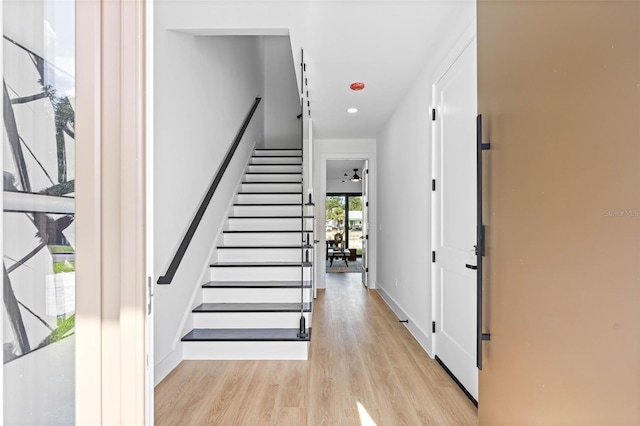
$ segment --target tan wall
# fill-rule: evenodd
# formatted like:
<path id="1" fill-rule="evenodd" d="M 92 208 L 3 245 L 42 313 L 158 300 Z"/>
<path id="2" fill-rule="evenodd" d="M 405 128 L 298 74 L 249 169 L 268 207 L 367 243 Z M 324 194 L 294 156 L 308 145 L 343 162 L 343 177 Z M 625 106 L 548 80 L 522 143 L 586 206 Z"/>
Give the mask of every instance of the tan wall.
<path id="1" fill-rule="evenodd" d="M 485 262 L 485 331 L 491 331 L 492 340 L 484 344 L 484 368 L 480 375 L 480 424 L 640 424 L 640 2 L 528 2 L 478 1 L 478 57 L 479 111 L 485 118 L 485 141 L 492 143 L 492 150 L 486 154 L 485 196 L 488 252 Z"/>

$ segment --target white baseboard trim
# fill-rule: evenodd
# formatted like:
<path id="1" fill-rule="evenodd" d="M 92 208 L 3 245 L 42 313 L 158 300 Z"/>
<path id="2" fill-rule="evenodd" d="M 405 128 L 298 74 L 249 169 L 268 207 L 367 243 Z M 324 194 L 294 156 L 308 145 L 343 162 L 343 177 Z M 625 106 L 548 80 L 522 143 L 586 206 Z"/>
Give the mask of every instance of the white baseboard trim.
<path id="1" fill-rule="evenodd" d="M 376 290 L 399 319 L 408 319 L 409 321 L 406 326 L 409 331 L 416 340 L 429 356 L 429 357 L 434 358 L 434 356 L 431 352 L 432 342 L 429 334 L 426 333 L 419 327 L 415 323 L 412 319 L 398 303 L 385 291 L 383 286 L 376 282 Z"/>
<path id="2" fill-rule="evenodd" d="M 174 370 L 183 360 L 183 352 L 182 343 L 180 340 L 175 346 L 172 352 L 166 357 L 154 365 L 154 387 L 156 386 Z"/>

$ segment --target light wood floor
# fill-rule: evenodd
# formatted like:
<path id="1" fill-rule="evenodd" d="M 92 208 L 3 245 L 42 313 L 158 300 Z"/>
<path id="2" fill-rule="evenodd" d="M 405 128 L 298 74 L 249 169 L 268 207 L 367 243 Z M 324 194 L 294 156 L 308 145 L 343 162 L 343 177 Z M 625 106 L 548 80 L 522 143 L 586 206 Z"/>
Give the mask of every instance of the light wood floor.
<path id="1" fill-rule="evenodd" d="M 430 359 L 375 291 L 365 290 L 358 274 L 327 274 L 327 290 L 319 290 L 313 313 L 313 331 L 309 361 L 184 361 L 155 388 L 155 425 L 418 425 L 422 424 L 445 425 L 477 425 L 477 410 L 435 361 Z"/>

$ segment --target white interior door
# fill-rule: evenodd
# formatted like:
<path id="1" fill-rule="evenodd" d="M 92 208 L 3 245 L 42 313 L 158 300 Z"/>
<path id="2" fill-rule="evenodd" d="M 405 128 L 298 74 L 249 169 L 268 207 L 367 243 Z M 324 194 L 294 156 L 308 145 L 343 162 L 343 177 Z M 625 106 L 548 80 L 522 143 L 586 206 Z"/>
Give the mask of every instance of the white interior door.
<path id="1" fill-rule="evenodd" d="M 474 247 L 476 240 L 476 180 L 475 121 L 477 105 L 476 45 L 475 38 L 435 85 L 434 90 L 436 113 L 434 145 L 434 170 L 437 188 L 434 192 L 434 248 L 435 252 L 434 279 L 437 305 L 435 310 L 436 316 L 435 351 L 437 356 L 477 402 L 478 395 L 478 371 L 476 367 L 476 273 L 476 259 Z"/>
<path id="2" fill-rule="evenodd" d="M 362 281 L 365 287 L 368 287 L 368 255 L 367 251 L 368 245 L 368 240 L 369 226 L 368 222 L 369 214 L 369 195 L 368 197 L 369 190 L 368 186 L 369 182 L 368 176 L 369 170 L 368 160 L 366 160 L 363 172 L 362 206 L 363 211 L 362 216 L 362 260 L 361 264 L 362 270 Z"/>

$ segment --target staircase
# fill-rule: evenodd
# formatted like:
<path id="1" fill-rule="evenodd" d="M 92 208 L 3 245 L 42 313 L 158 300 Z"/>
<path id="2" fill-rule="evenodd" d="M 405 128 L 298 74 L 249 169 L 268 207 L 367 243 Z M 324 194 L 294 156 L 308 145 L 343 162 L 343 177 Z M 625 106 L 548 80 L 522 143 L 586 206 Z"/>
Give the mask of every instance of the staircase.
<path id="1" fill-rule="evenodd" d="M 305 207 L 302 192 L 302 158 L 300 150 L 278 149 L 256 149 L 247 168 L 232 210 L 217 247 L 217 261 L 210 265 L 210 281 L 202 285 L 202 303 L 193 309 L 193 329 L 182 338 L 184 359 L 307 359 L 311 332 L 312 291 L 311 268 L 313 232 L 313 217 L 303 215 Z M 301 314 L 305 317 L 306 335 L 300 336 Z"/>

